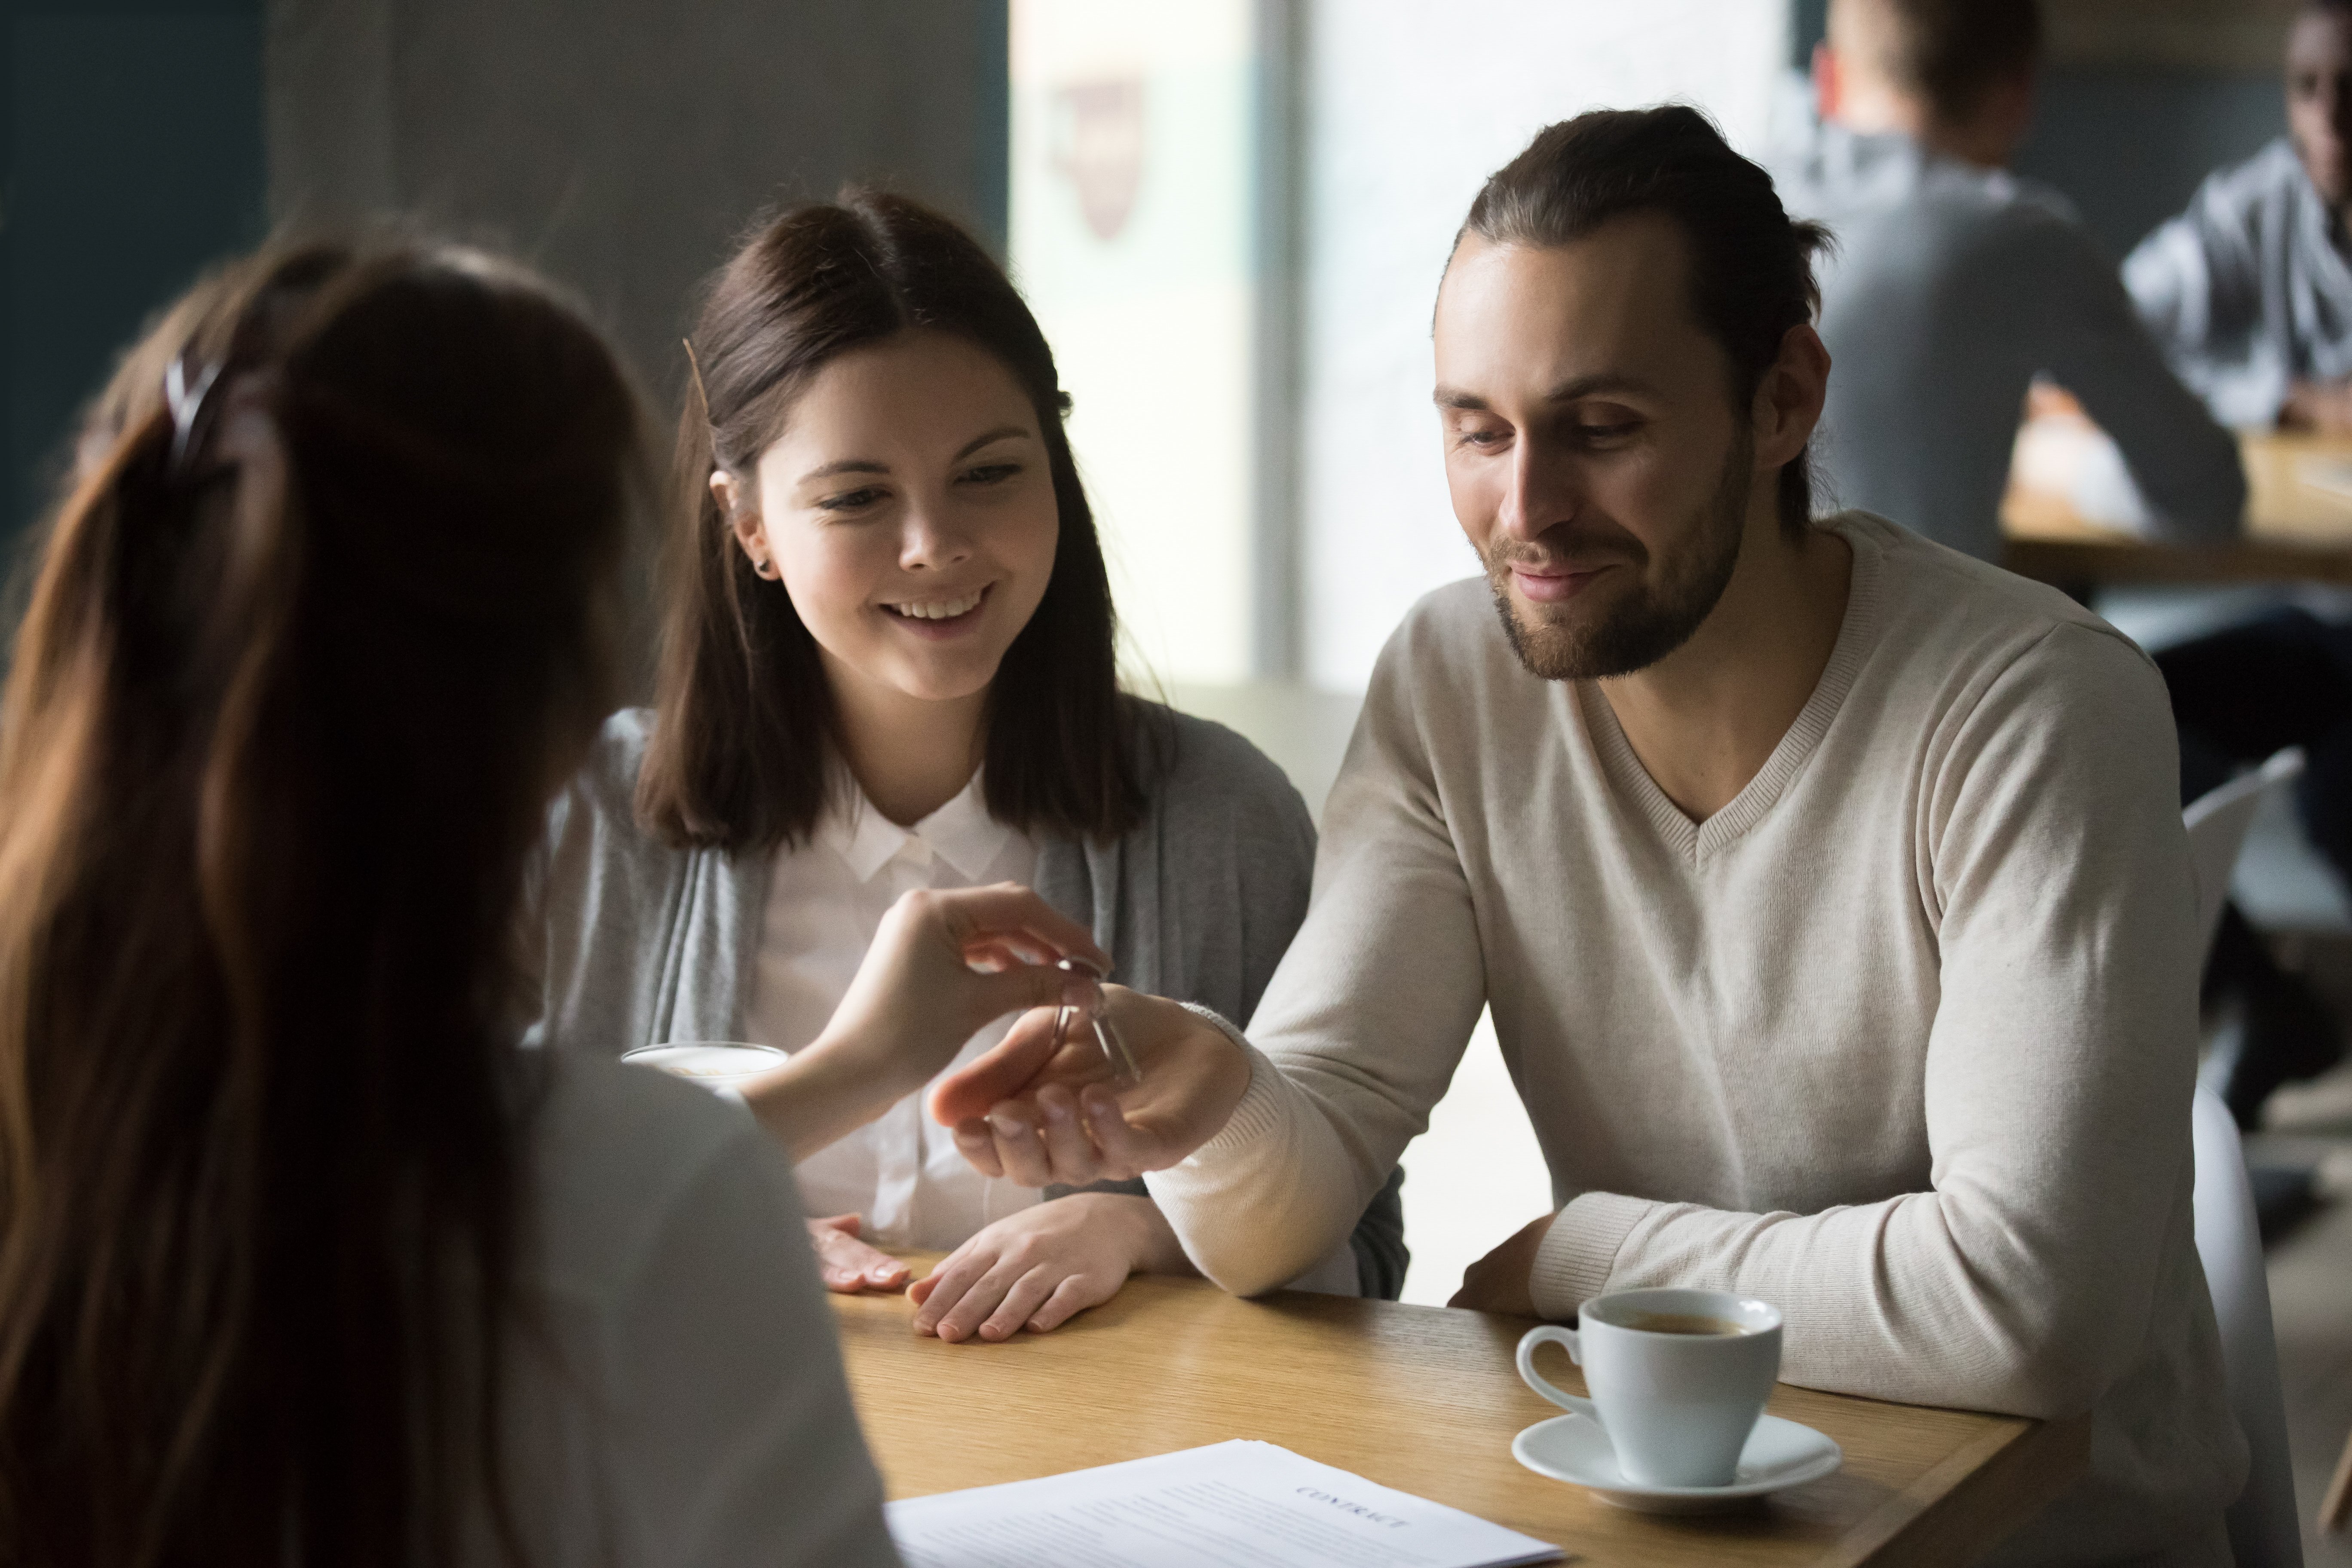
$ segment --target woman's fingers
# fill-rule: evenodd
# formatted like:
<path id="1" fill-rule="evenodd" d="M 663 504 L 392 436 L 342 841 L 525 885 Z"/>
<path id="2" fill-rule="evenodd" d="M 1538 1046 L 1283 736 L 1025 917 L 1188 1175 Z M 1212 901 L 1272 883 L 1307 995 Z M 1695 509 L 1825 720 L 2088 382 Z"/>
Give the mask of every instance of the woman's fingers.
<path id="1" fill-rule="evenodd" d="M 917 1333 L 933 1334 L 940 1319 L 987 1270 L 996 1255 L 993 1247 L 982 1249 L 975 1245 L 982 1238 L 978 1236 L 935 1266 L 932 1272 L 909 1290 L 919 1307 L 912 1323 Z"/>
<path id="2" fill-rule="evenodd" d="M 959 950 L 982 942 L 1018 944 L 1024 937 L 1034 950 L 1082 960 L 1100 972 L 1108 972 L 1111 960 L 1097 944 L 1090 931 L 1056 910 L 1028 888 L 1010 883 L 935 893 L 940 917 Z"/>
<path id="3" fill-rule="evenodd" d="M 1037 1266 L 1025 1258 L 1016 1262 L 1001 1248 L 992 1247 L 970 1259 L 979 1271 L 965 1270 L 956 1279 L 944 1279 L 922 1316 L 929 1320 L 929 1331 L 948 1343 L 971 1339 L 1022 1278 Z M 955 1300 L 948 1303 L 942 1300 L 952 1289 Z"/>
<path id="4" fill-rule="evenodd" d="M 1020 1331 L 1064 1279 L 1057 1271 L 1040 1267 L 1033 1268 L 1014 1281 L 992 1311 L 979 1322 L 974 1331 L 977 1338 L 999 1343 Z"/>
<path id="5" fill-rule="evenodd" d="M 975 1015 L 988 1020 L 1008 1013 L 1032 1011 L 1049 1014 L 1056 1012 L 1067 978 L 1060 970 L 1034 963 L 1022 963 L 992 972 L 972 972 L 966 979 L 976 1007 Z M 1049 1051 L 1053 1034 L 1050 1026 L 1046 1032 Z"/>
<path id="6" fill-rule="evenodd" d="M 1028 1207 L 982 1230 L 919 1284 L 915 1328 L 950 1342 L 1007 1340 L 1025 1328 L 1047 1330 L 1114 1295 L 1138 1261 L 1133 1209 L 1144 1201 L 1121 1195 L 1079 1194 Z"/>
<path id="7" fill-rule="evenodd" d="M 856 1238 L 857 1215 L 808 1220 L 809 1236 L 817 1258 L 821 1279 L 828 1289 L 845 1294 L 862 1289 L 893 1289 L 905 1283 L 910 1270 L 900 1261 Z"/>
<path id="8" fill-rule="evenodd" d="M 1031 1315 L 1025 1326 L 1033 1332 L 1049 1332 L 1079 1312 L 1110 1299 L 1124 1281 L 1115 1279 L 1106 1289 L 1099 1281 L 1077 1274 L 1063 1279 Z"/>

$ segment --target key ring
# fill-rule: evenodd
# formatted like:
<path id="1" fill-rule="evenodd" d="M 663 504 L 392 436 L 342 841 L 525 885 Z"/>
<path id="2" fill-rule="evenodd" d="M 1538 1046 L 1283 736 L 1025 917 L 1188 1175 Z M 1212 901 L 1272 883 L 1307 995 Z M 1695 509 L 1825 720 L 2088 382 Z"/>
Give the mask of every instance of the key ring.
<path id="1" fill-rule="evenodd" d="M 1107 1004 L 1099 989 L 1104 975 L 1092 965 L 1077 959 L 1063 959 L 1055 966 L 1066 973 L 1082 978 L 1093 984 L 1095 1006 L 1088 1011 L 1066 998 L 1057 1014 L 1053 1044 L 1056 1053 L 1066 1040 L 1073 1016 L 1085 1010 L 1096 1034 L 1097 1043 L 1113 1069 L 1115 1083 L 1139 1084 L 1142 1076 L 1140 1066 L 1108 1016 Z"/>

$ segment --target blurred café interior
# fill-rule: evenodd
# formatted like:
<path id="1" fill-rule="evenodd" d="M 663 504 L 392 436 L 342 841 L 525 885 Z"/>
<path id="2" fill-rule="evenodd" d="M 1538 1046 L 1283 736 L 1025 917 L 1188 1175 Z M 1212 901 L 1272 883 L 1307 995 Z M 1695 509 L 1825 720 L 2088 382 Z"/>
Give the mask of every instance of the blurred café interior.
<path id="1" fill-rule="evenodd" d="M 909 195 L 959 223 L 1006 269 L 1052 347 L 1117 608 L 1122 687 L 1232 728 L 1277 764 L 1318 821 L 1390 634 L 1431 590 L 1482 570 L 1458 529 L 1430 408 L 1432 305 L 1472 196 L 1543 127 L 1593 110 L 1683 102 L 1703 110 L 1734 150 L 1764 163 L 1813 128 L 1832 0 L 1492 0 L 1475 7 L 1373 0 L 9 0 L 5 49 L 6 508 L 17 616 L 85 416 L 129 344 L 202 273 L 273 236 L 394 219 L 510 256 L 555 281 L 610 339 L 663 431 L 698 394 L 688 336 L 708 279 L 768 216 L 855 184 Z M 2325 1044 L 2242 1105 L 2234 1101 L 2259 1233 L 2267 1313 L 2286 1453 L 2254 1443 L 2253 1471 L 2293 1506 L 2263 1562 L 2352 1564 L 2343 1518 L 2352 1435 L 2352 895 L 2283 782 L 2237 758 L 2227 925 L 2288 984 Z M 2167 535 L 2090 392 L 2043 364 L 2014 432 L 1999 564 L 2060 589 L 2152 654 L 2268 615 L 2352 619 L 2352 420 L 2281 435 L 2274 416 L 2237 423 L 2248 500 L 2231 538 Z M 2110 268 L 2190 205 L 2210 174 L 2257 157 L 2288 129 L 2282 67 L 2303 0 L 2043 0 L 2030 115 L 2008 167 L 2061 197 Z M 1433 1314 L 1525 1218 L 1563 1200 L 1489 1013 L 1402 1163 L 1403 1303 Z M 1860 1491 L 1705 1526 L 1594 1511 L 1593 1562 L 1940 1562 L 1935 1532 L 1975 1542 L 1974 1500 L 1958 1491 L 1925 1525 Z M 1084 1416 L 1021 1384 L 1013 1350 L 971 1349 L 973 1386 L 926 1385 L 987 1425 Z M 842 1307 L 853 1381 L 893 1498 L 1024 1473 L 931 1462 L 910 1489 L 896 1465 L 917 1439 L 874 1437 L 856 1335 L 904 1331 L 863 1298 Z M 625 544 L 623 695 L 644 703 L 656 683 L 656 541 L 644 530 Z M 1813 450 L 1826 473 L 1814 511 L 1876 500 L 1842 490 L 1839 443 L 1869 439 L 1832 395 Z M 2248 1019 L 2225 1005 L 2202 1018 L 2205 1083 L 2220 1088 Z M 1482 1481 L 1428 1494 L 1544 1535 Z M 1211 1320 L 1171 1316 L 1159 1353 L 1181 1362 Z M 1414 1489 L 1338 1440 L 1317 1458 Z M 1826 268 L 1831 330 L 1845 248 Z M 1912 1480 L 1892 1470 L 1867 1483 L 1894 1498 Z"/>

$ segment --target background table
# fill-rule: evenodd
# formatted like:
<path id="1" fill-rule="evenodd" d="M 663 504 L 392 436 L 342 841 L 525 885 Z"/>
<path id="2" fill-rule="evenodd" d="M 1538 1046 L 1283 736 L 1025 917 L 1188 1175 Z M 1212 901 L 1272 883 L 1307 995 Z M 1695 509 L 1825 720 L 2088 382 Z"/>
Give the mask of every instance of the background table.
<path id="1" fill-rule="evenodd" d="M 2295 580 L 2352 584 L 2352 493 L 2312 483 L 2309 475 L 2326 466 L 2343 465 L 2352 471 L 2352 438 L 2257 433 L 2241 438 L 2250 495 L 2242 538 L 2215 545 L 2182 545 L 2146 540 L 2085 521 L 2059 496 L 2012 489 L 2004 504 L 2004 565 L 2019 574 L 2072 589 L 2104 583 Z"/>
<path id="2" fill-rule="evenodd" d="M 1630 1513 L 1518 1466 L 1508 1447 L 1517 1430 L 1561 1412 L 1527 1389 L 1513 1369 L 1514 1346 L 1532 1320 L 1297 1294 L 1240 1301 L 1201 1281 L 1138 1278 L 1111 1302 L 1046 1335 L 953 1346 L 911 1332 L 909 1304 L 900 1296 L 834 1297 L 847 1368 L 868 1439 L 894 1499 L 1037 1477 L 1241 1437 L 1264 1440 L 1563 1546 L 1571 1560 L 1595 1565 L 1737 1564 L 1961 1564 L 1971 1561 L 2082 1475 L 2088 1458 L 2087 1420 L 2055 1423 L 1896 1405 L 1780 1386 L 1769 1409 L 1830 1434 L 1845 1451 L 1841 1472 L 1734 1515 L 1677 1520 Z M 1574 1390 L 1583 1385 L 1563 1352 L 1544 1350 L 1546 1375 Z"/>

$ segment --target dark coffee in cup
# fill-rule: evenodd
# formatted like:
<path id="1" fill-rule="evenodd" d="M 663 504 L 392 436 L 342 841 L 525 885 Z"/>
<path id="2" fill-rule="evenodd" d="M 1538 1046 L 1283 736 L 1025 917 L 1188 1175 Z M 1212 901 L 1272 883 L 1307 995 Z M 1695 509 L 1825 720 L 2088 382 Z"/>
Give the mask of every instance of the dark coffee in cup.
<path id="1" fill-rule="evenodd" d="M 1740 1324 L 1732 1321 L 1710 1316 L 1659 1311 L 1628 1311 L 1617 1320 L 1622 1327 L 1638 1331 L 1694 1336 L 1736 1336 L 1748 1331 Z"/>

